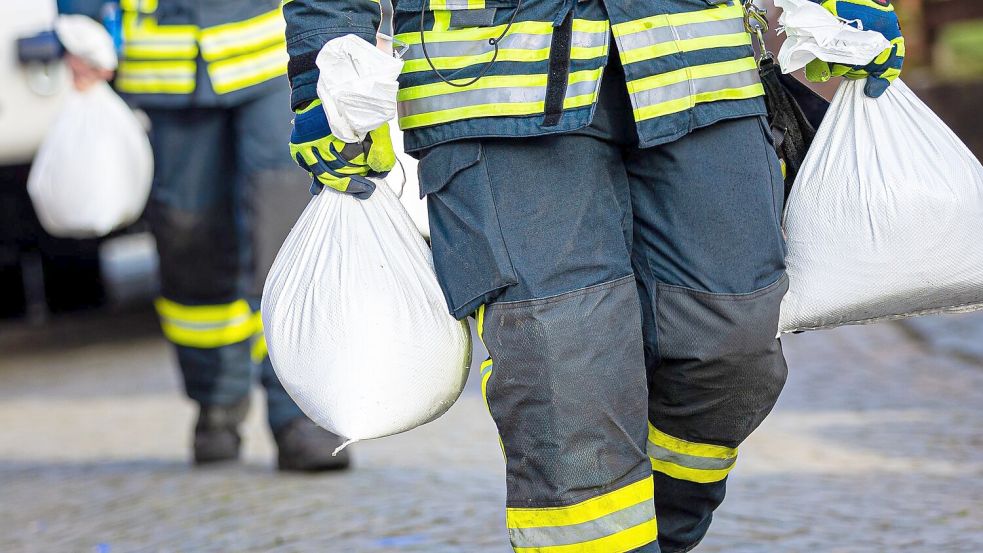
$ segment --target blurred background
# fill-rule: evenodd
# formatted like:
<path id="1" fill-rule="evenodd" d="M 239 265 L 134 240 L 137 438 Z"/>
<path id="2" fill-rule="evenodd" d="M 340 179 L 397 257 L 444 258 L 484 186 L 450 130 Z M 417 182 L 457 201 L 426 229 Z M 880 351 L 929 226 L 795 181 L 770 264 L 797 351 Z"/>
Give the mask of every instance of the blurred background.
<path id="1" fill-rule="evenodd" d="M 504 468 L 494 429 L 472 376 L 465 394 L 444 418 L 409 433 L 353 446 L 353 471 L 323 475 L 282 475 L 272 468 L 273 447 L 260 410 L 254 408 L 246 423 L 244 464 L 192 470 L 187 457 L 194 410 L 181 393 L 176 365 L 151 306 L 157 292 L 155 247 L 143 221 L 97 240 L 55 239 L 42 230 L 25 189 L 31 161 L 70 84 L 61 63 L 21 65 L 14 55 L 13 40 L 50 26 L 52 13 L 37 0 L 3 0 L 0 11 L 0 552 L 120 551 L 353 551 L 508 552 L 504 528 Z M 983 551 L 983 314 L 932 317 L 789 336 L 784 340 L 791 375 L 776 411 L 742 449 L 742 459 L 730 478 L 730 495 L 699 552 L 874 552 L 906 550 L 973 553 Z M 909 45 L 904 79 L 979 156 L 983 153 L 983 3 L 978 0 L 895 0 Z M 781 38 L 771 32 L 771 49 L 777 53 Z M 819 90 L 829 97 L 837 86 L 833 82 Z"/>

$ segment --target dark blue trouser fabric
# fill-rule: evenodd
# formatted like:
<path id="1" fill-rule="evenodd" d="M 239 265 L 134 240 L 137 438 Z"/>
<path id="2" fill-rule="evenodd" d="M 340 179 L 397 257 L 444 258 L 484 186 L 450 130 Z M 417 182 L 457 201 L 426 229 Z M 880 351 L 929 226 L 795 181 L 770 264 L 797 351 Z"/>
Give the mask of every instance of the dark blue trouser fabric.
<path id="1" fill-rule="evenodd" d="M 483 305 L 483 337 L 494 364 L 486 385 L 489 408 L 499 429 L 507 459 L 508 507 L 566 506 L 615 488 L 654 468 L 648 459 L 662 450 L 650 443 L 648 424 L 673 438 L 717 448 L 736 448 L 771 410 L 785 381 L 786 367 L 776 335 L 779 306 L 787 286 L 784 270 L 784 243 L 780 222 L 784 183 L 765 121 L 755 117 L 724 121 L 663 146 L 639 150 L 620 66 L 609 64 L 592 125 L 568 134 L 527 139 L 483 139 L 442 144 L 427 151 L 420 163 L 421 191 L 428 195 L 435 266 L 451 312 L 461 319 Z M 673 553 L 690 550 L 705 534 L 713 511 L 723 499 L 726 478 L 670 475 L 654 470 L 655 503 L 660 542 L 637 550 Z M 722 461 L 683 456 L 669 459 L 695 467 L 694 475 Z M 625 283 L 636 292 L 631 300 L 623 294 Z"/>
<path id="2" fill-rule="evenodd" d="M 265 277 L 282 242 L 309 199 L 308 176 L 292 162 L 283 139 L 290 133 L 289 89 L 226 109 L 210 108 L 174 110 L 149 110 L 156 167 L 148 215 L 160 255 L 163 298 L 188 306 L 222 305 L 244 299 L 256 310 Z M 274 430 L 302 413 L 283 390 L 266 355 L 257 367 L 250 355 L 251 339 L 232 344 L 205 348 L 175 345 L 188 397 L 203 405 L 231 405 L 247 397 L 256 373 L 267 391 L 269 423 Z"/>

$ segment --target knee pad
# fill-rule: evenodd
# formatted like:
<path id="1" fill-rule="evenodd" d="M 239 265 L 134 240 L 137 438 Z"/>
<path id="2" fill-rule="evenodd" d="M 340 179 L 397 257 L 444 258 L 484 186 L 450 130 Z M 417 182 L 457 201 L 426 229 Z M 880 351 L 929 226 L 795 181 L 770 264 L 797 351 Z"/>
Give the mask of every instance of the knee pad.
<path id="1" fill-rule="evenodd" d="M 657 292 L 657 329 L 660 364 L 649 369 L 650 418 L 662 431 L 682 439 L 735 448 L 761 423 L 774 406 L 786 380 L 787 370 L 780 343 L 776 337 L 780 304 L 789 284 L 785 276 L 773 284 L 749 294 L 715 294 L 659 284 Z"/>

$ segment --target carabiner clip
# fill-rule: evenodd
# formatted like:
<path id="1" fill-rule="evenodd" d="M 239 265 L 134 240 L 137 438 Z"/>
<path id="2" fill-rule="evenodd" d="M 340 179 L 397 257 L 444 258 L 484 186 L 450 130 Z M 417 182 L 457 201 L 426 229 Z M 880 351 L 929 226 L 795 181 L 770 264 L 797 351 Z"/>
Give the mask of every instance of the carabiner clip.
<path id="1" fill-rule="evenodd" d="M 760 54 L 759 65 L 764 62 L 773 59 L 774 55 L 768 49 L 765 40 L 765 35 L 769 30 L 769 25 L 767 17 L 767 10 L 755 5 L 753 0 L 744 0 L 743 5 L 745 14 L 744 17 L 744 23 L 746 31 L 751 34 L 756 36 L 759 46 Z"/>

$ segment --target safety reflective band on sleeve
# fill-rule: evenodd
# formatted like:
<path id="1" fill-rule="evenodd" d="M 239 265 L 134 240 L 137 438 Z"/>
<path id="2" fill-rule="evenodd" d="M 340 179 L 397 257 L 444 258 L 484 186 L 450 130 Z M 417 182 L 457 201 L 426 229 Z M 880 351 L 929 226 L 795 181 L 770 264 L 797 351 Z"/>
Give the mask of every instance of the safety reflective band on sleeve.
<path id="1" fill-rule="evenodd" d="M 187 94 L 195 91 L 196 81 L 196 64 L 192 61 L 124 61 L 119 64 L 115 84 L 118 90 L 125 93 L 164 94 Z"/>
<path id="2" fill-rule="evenodd" d="M 457 88 L 442 82 L 401 89 L 398 94 L 399 126 L 404 129 L 433 125 L 463 119 L 497 116 L 518 116 L 544 113 L 547 81 L 547 74 L 531 75 L 487 76 L 467 88 Z M 600 83 L 602 68 L 570 73 L 563 108 L 577 107 L 590 104 L 595 100 Z"/>
<path id="3" fill-rule="evenodd" d="M 156 12 L 158 5 L 158 0 L 121 0 L 120 5 L 121 9 L 128 11 L 138 11 L 145 14 L 150 14 Z"/>
<path id="4" fill-rule="evenodd" d="M 655 514 L 653 479 L 649 477 L 632 484 L 573 505 L 564 507 L 528 508 L 507 508 L 506 517 L 513 548 L 518 553 L 623 553 L 656 541 L 658 536 Z"/>
<path id="5" fill-rule="evenodd" d="M 537 62 L 549 59 L 552 28 L 549 23 L 537 22 L 516 23 L 499 44 L 499 51 L 496 58 L 495 48 L 487 39 L 498 36 L 487 32 L 484 28 L 444 31 L 436 33 L 427 33 L 427 52 L 431 62 L 426 61 L 422 46 L 419 42 L 411 43 L 403 57 L 404 63 L 403 74 L 431 70 L 430 62 L 437 70 L 453 70 L 490 62 L 494 56 L 496 61 Z M 574 19 L 570 59 L 590 59 L 607 56 L 608 22 Z M 410 33 L 415 36 L 419 40 L 419 33 Z"/>
<path id="6" fill-rule="evenodd" d="M 744 10 L 738 0 L 733 0 L 731 4 L 691 12 L 659 15 L 628 22 L 612 25 L 612 31 L 618 41 L 620 57 L 623 63 L 627 64 L 678 53 L 714 48 L 750 45 L 751 38 L 744 28 Z"/>
<path id="7" fill-rule="evenodd" d="M 160 298 L 154 302 L 161 320 L 161 325 L 166 338 L 177 345 L 199 348 L 215 348 L 242 342 L 254 335 L 256 326 L 252 311 L 245 299 L 226 304 L 195 306 L 184 305 L 164 298 Z"/>
<path id="8" fill-rule="evenodd" d="M 129 12 L 124 14 L 122 27 L 124 35 L 123 52 L 124 59 L 147 60 L 194 60 L 198 53 L 198 46 L 197 42 L 198 28 L 191 25 L 176 25 L 158 26 L 153 18 L 141 16 L 135 13 Z"/>
<path id="9" fill-rule="evenodd" d="M 201 29 L 200 40 L 203 60 L 213 61 L 263 49 L 272 45 L 279 44 L 284 41 L 286 25 L 281 10 L 277 9 L 247 20 Z"/>
<path id="10" fill-rule="evenodd" d="M 755 60 L 751 56 L 737 60 L 689 67 L 628 82 L 627 86 L 635 107 L 634 114 L 636 121 L 640 121 L 686 110 L 700 103 L 722 100 L 733 100 L 757 97 L 764 94 Z"/>
<path id="11" fill-rule="evenodd" d="M 735 464 L 738 452 L 736 448 L 690 442 L 665 434 L 649 423 L 649 433 L 647 447 L 653 470 L 676 479 L 699 483 L 708 483 L 717 482 L 724 479 Z"/>
<path id="12" fill-rule="evenodd" d="M 217 94 L 224 94 L 245 88 L 271 79 L 286 74 L 288 58 L 285 42 L 282 41 L 264 50 L 237 57 L 210 63 L 207 68 L 214 89 Z"/>

